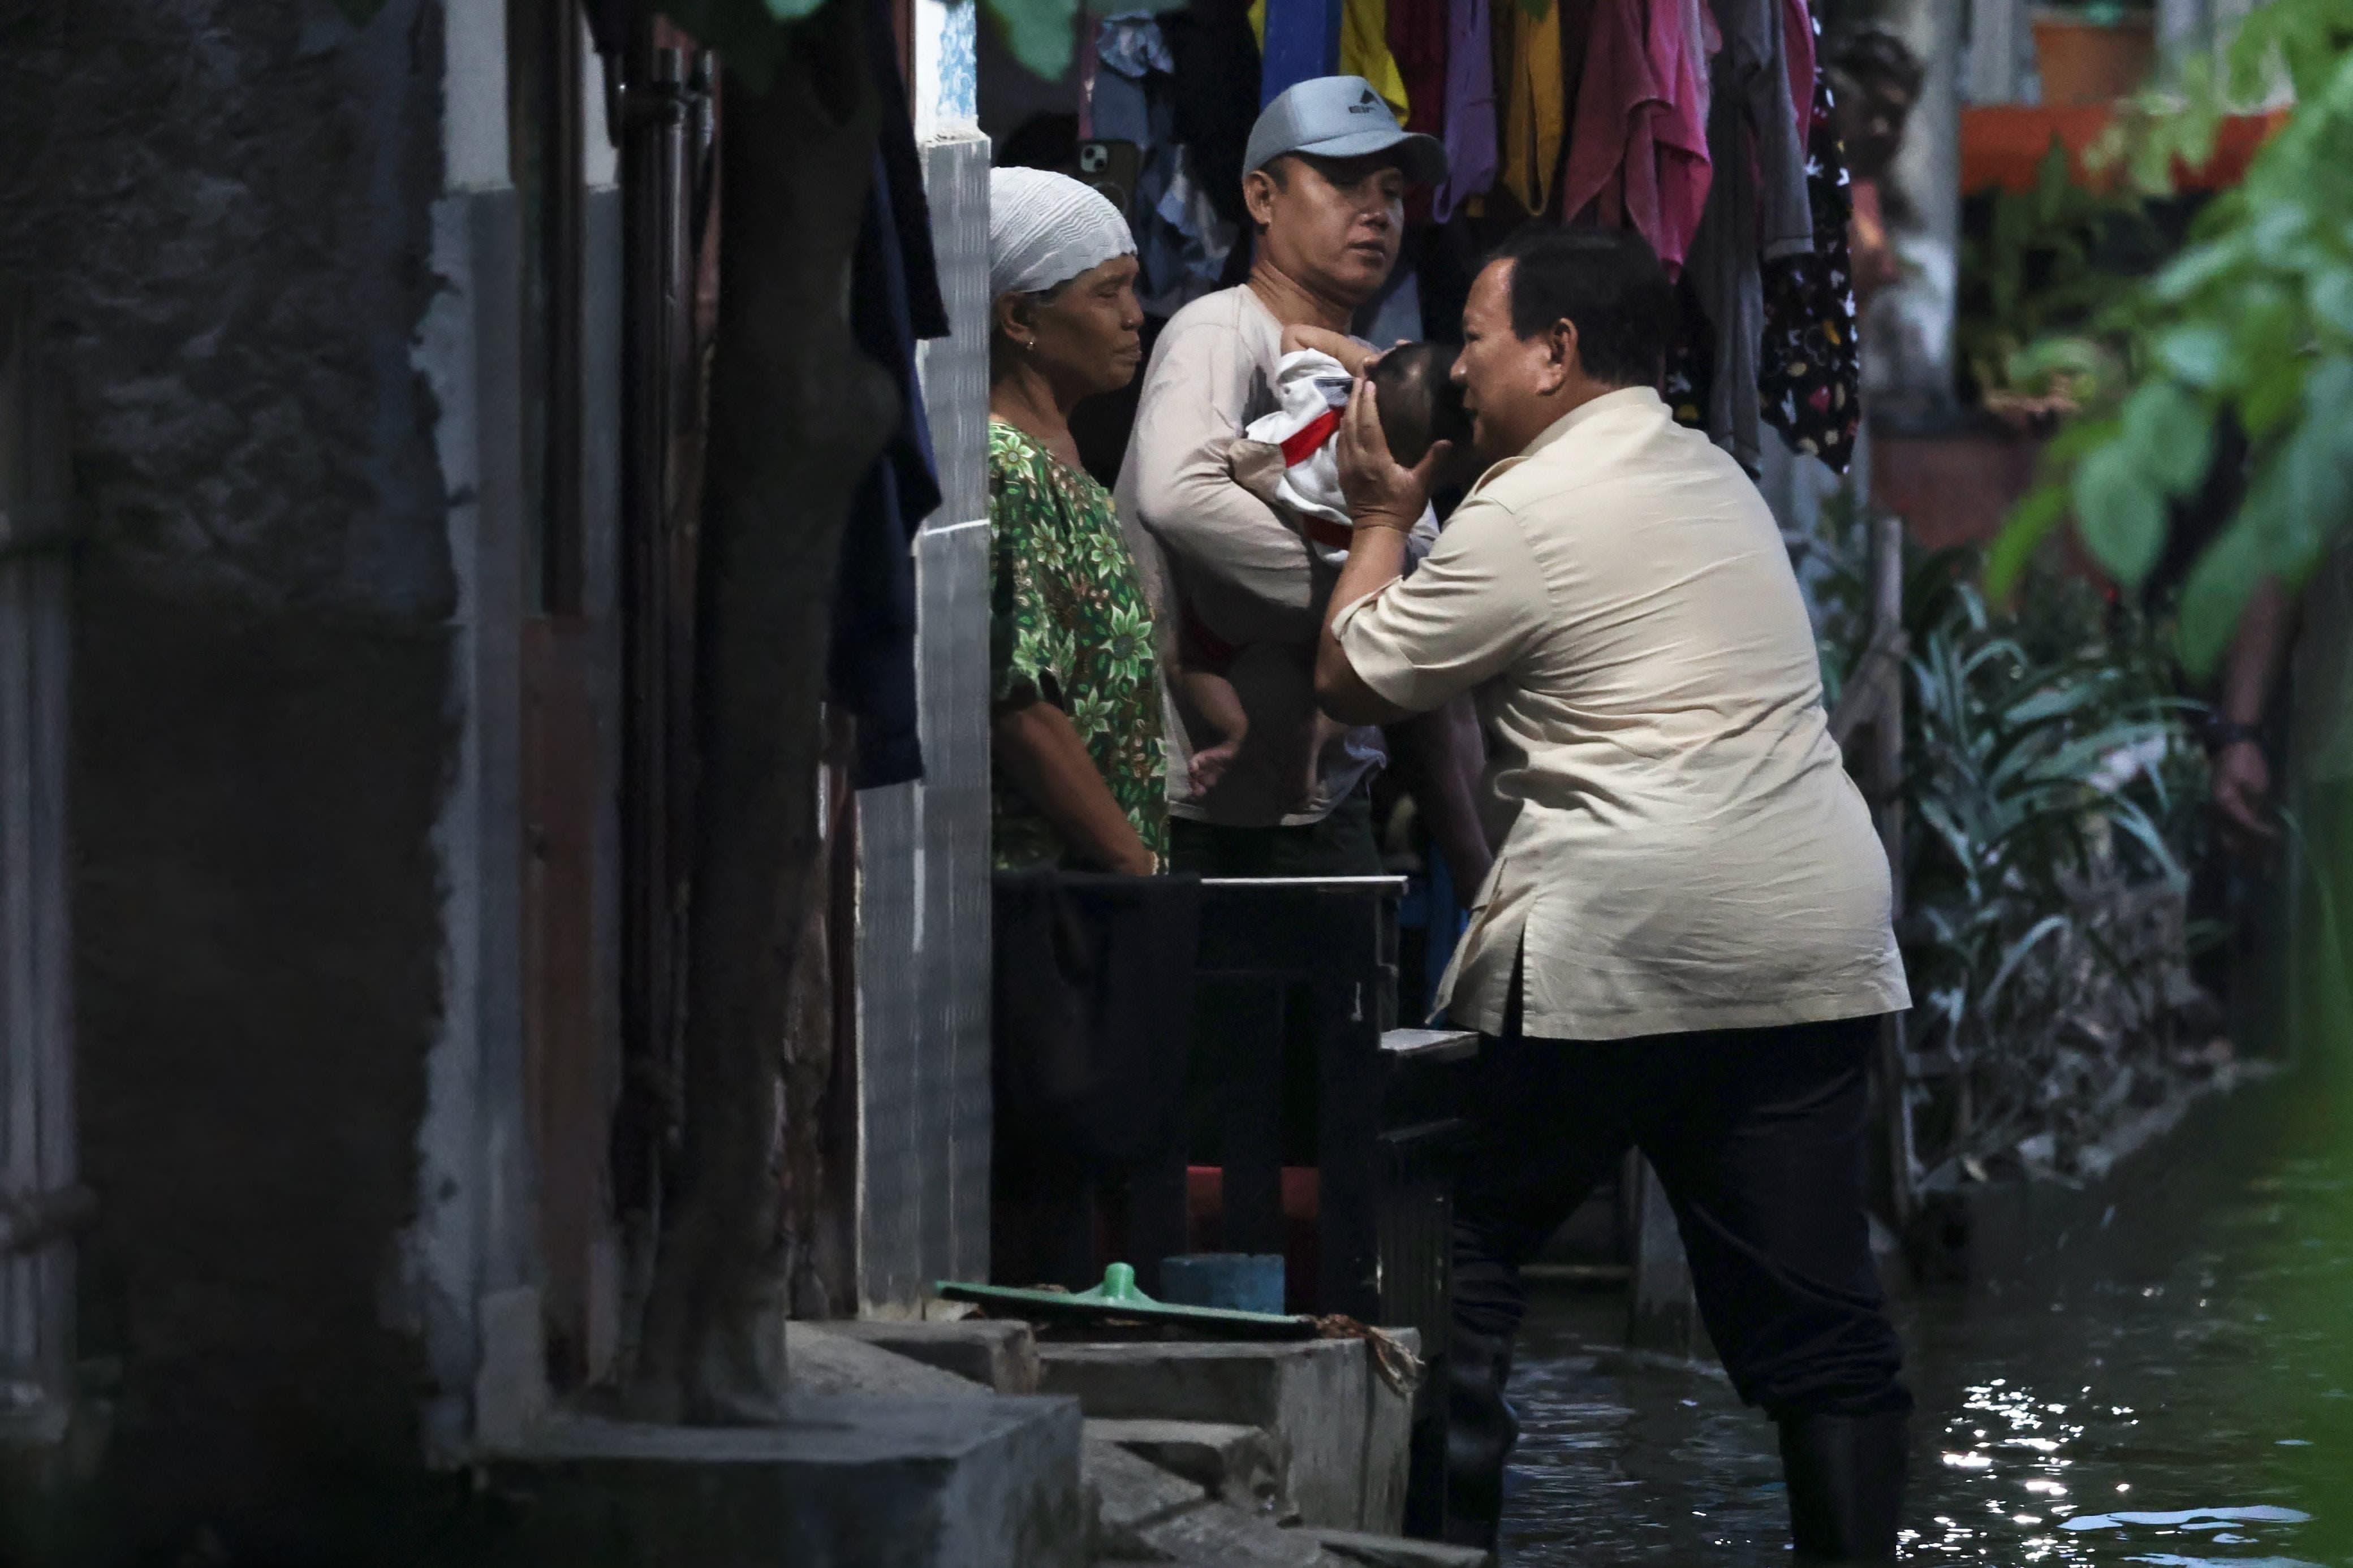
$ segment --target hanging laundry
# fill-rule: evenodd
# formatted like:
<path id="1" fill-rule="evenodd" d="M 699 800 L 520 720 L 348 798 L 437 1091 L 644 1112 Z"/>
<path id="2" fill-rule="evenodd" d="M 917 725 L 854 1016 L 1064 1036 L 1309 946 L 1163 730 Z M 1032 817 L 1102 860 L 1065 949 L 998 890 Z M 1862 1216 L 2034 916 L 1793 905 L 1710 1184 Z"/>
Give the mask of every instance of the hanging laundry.
<path id="1" fill-rule="evenodd" d="M 1446 122 L 1450 16 L 1447 0 L 1388 0 L 1386 33 L 1389 51 L 1398 66 L 1410 114 L 1400 121 L 1407 130 L 1440 136 Z"/>
<path id="2" fill-rule="evenodd" d="M 1442 224 L 1467 199 L 1483 195 L 1493 187 L 1497 172 L 1498 153 L 1492 19 L 1489 0 L 1448 0 L 1447 16 L 1449 31 L 1443 138 L 1448 156 L 1449 174 L 1433 194 L 1433 216 Z"/>
<path id="3" fill-rule="evenodd" d="M 1789 102 L 1781 0 L 1711 0 L 1724 46 L 1712 63 L 1707 139 L 1713 171 L 1704 214 L 1690 249 L 1685 271 L 1715 342 L 1705 374 L 1705 429 L 1753 473 L 1761 462 L 1760 361 L 1765 329 L 1762 263 L 1813 254 L 1815 237 L 1806 153 Z"/>
<path id="4" fill-rule="evenodd" d="M 1698 0 L 1599 0 L 1588 40 L 1562 190 L 1561 214 L 1613 227 L 1631 226 L 1643 235 L 1672 274 L 1681 270 L 1702 215 L 1711 177 L 1706 130 L 1709 100 Z"/>
<path id="5" fill-rule="evenodd" d="M 1154 209 L 1155 219 L 1183 238 L 1176 262 L 1183 274 L 1152 301 L 1141 301 L 1152 314 L 1172 314 L 1184 304 L 1219 288 L 1228 258 L 1239 234 L 1238 226 L 1225 218 L 1208 196 L 1207 183 L 1196 175 L 1197 149 L 1181 145 L 1176 171 Z"/>
<path id="6" fill-rule="evenodd" d="M 1504 10 L 1495 31 L 1501 121 L 1497 187 L 1532 216 L 1543 214 L 1552 190 L 1565 137 L 1561 0 L 1539 0 L 1541 15 L 1531 15 L 1530 0 L 1498 0 Z"/>
<path id="7" fill-rule="evenodd" d="M 1097 50 L 1096 35 L 1082 28 L 1075 69 L 1078 82 L 1078 137 L 1080 141 L 1096 140 L 1092 119 L 1092 105 L 1100 65 Z"/>
<path id="8" fill-rule="evenodd" d="M 1715 62 L 1708 136 L 1714 173 L 1703 219 L 1692 243 L 1685 274 L 1713 339 L 1714 353 L 1705 365 L 1704 429 L 1754 474 L 1761 459 L 1759 406 L 1756 388 L 1764 321 L 1757 239 L 1757 181 L 1741 96 L 1731 89 L 1736 79 L 1729 46 Z"/>
<path id="9" fill-rule="evenodd" d="M 1688 268 L 1676 282 L 1675 330 L 1668 347 L 1661 393 L 1676 420 L 1686 426 L 1705 431 L 1711 405 L 1715 346 L 1715 334 L 1694 283 L 1694 273 Z"/>
<path id="10" fill-rule="evenodd" d="M 869 64 L 886 110 L 850 275 L 850 327 L 860 352 L 891 373 L 902 399 L 899 426 L 859 487 L 837 567 L 828 669 L 831 699 L 857 717 L 857 752 L 851 780 L 860 789 L 920 779 L 924 769 L 918 729 L 914 645 L 917 614 L 913 542 L 924 518 L 940 506 L 942 495 L 915 362 L 916 341 L 947 336 L 949 325 L 940 288 L 927 204 L 897 62 L 882 47 L 871 48 Z M 871 0 L 869 38 L 889 38 L 887 7 Z"/>
<path id="11" fill-rule="evenodd" d="M 1260 48 L 1250 29 L 1248 0 L 1194 0 L 1181 11 L 1163 13 L 1158 20 L 1176 66 L 1176 127 L 1178 139 L 1188 150 L 1187 169 L 1223 220 L 1237 228 L 1248 221 L 1240 191 L 1247 138 L 1261 104 Z"/>
<path id="12" fill-rule="evenodd" d="M 1407 87 L 1388 41 L 1388 0 L 1343 0 L 1338 74 L 1361 76 L 1381 95 L 1401 124 L 1409 118 L 1410 108 Z M 1250 26 L 1262 52 L 1264 44 L 1266 0 L 1254 0 L 1250 12 Z"/>
<path id="13" fill-rule="evenodd" d="M 1810 101 L 1808 179 L 1816 243 L 1813 252 L 1766 263 L 1762 279 L 1765 321 L 1758 381 L 1763 417 L 1784 433 L 1796 451 L 1819 458 L 1838 473 L 1847 471 L 1860 421 L 1860 355 L 1848 237 L 1852 208 L 1849 177 L 1833 119 L 1833 105 L 1828 85 L 1816 78 Z M 1809 13 L 1803 22 L 1810 61 L 1815 24 Z M 1791 0 L 1802 14 L 1803 0 Z"/>
<path id="14" fill-rule="evenodd" d="M 1216 287 L 1237 231 L 1202 191 L 1201 182 L 1191 174 L 1189 151 L 1177 138 L 1179 103 L 1175 58 L 1154 14 L 1136 10 L 1104 17 L 1096 34 L 1095 53 L 1099 66 L 1089 116 L 1095 139 L 1131 142 L 1139 151 L 1139 171 L 1124 211 L 1138 245 L 1138 301 L 1150 315 L 1166 317 Z"/>
<path id="15" fill-rule="evenodd" d="M 1388 0 L 1344 0 L 1342 11 L 1339 74 L 1363 77 L 1381 95 L 1401 123 L 1409 119 L 1412 110 L 1407 86 L 1389 46 L 1388 33 Z"/>
<path id="16" fill-rule="evenodd" d="M 1780 0 L 1785 62 L 1795 121 L 1800 139 L 1806 142 L 1810 155 L 1812 148 L 1812 128 L 1815 121 L 1815 89 L 1819 83 L 1818 49 L 1820 26 L 1807 0 Z"/>
<path id="17" fill-rule="evenodd" d="M 1809 252 L 1813 247 L 1810 197 L 1807 186 L 1806 117 L 1801 117 L 1791 96 L 1782 0 L 1711 0 L 1725 46 L 1718 58 L 1729 70 L 1714 88 L 1740 100 L 1755 162 L 1758 253 L 1765 259 Z M 1801 101 L 1811 102 L 1810 81 Z"/>

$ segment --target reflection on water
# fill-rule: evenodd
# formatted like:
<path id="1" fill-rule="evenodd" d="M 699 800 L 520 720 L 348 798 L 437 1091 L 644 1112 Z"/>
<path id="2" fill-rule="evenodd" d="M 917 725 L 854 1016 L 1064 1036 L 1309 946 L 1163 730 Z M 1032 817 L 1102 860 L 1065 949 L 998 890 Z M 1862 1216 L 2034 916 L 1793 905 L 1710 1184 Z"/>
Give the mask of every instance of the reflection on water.
<path id="1" fill-rule="evenodd" d="M 2145 1203 L 2126 1194 L 2108 1231 L 2034 1276 L 1967 1296 L 1926 1297 L 1899 1305 L 1918 1406 L 1905 1557 L 1913 1562 L 2328 1568 L 2353 1566 L 2353 1476 L 2347 1368 L 2353 1331 L 2353 1235 L 2315 1217 L 2345 1211 L 2344 1163 L 2292 1157 L 2274 1142 L 2238 1158 L 2221 1153 Z M 1511 1479 L 1505 1562 L 1516 1568 L 1625 1563 L 1787 1564 L 1786 1509 L 1771 1425 L 1739 1404 L 1718 1370 L 1622 1351 L 1622 1300 L 1609 1295 L 1553 1295 L 1534 1302 L 1512 1393 L 1525 1429 Z"/>

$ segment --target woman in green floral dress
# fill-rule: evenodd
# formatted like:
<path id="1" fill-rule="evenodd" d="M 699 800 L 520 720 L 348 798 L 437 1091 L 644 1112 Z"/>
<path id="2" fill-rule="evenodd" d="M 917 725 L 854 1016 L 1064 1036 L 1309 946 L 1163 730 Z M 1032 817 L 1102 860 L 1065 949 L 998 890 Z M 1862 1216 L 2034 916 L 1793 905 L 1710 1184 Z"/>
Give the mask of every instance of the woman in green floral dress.
<path id="1" fill-rule="evenodd" d="M 992 379 L 987 468 L 991 535 L 992 816 L 996 865 L 1004 870 L 1051 865 L 1146 876 L 1162 868 L 1167 847 L 1161 686 L 1151 613 L 1110 496 L 1081 466 L 1068 416 L 1080 400 L 1127 385 L 1142 360 L 1133 240 L 1114 206 L 1079 182 L 1034 170 L 997 170 L 991 183 Z"/>

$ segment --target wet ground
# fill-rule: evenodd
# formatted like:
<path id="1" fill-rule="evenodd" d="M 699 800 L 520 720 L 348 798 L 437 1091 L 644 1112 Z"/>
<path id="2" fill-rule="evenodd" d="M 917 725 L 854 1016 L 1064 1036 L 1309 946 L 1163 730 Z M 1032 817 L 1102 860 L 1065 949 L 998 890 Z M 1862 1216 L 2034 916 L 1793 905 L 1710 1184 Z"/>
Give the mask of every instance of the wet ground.
<path id="1" fill-rule="evenodd" d="M 1912 1563 L 2353 1566 L 2353 1141 L 2298 1088 L 2274 1084 L 2190 1148 L 2172 1148 L 2118 1196 L 2107 1226 L 2043 1265 L 1962 1291 L 1913 1297 L 1898 1304 L 1918 1403 L 1905 1558 Z M 1786 1510 L 1771 1426 L 1738 1403 L 1719 1371 L 1622 1352 L 1623 1297 L 1565 1292 L 1537 1298 L 1512 1390 L 1525 1429 L 1513 1473 L 1504 1561 L 1514 1568 L 1631 1563 L 1787 1564 Z"/>

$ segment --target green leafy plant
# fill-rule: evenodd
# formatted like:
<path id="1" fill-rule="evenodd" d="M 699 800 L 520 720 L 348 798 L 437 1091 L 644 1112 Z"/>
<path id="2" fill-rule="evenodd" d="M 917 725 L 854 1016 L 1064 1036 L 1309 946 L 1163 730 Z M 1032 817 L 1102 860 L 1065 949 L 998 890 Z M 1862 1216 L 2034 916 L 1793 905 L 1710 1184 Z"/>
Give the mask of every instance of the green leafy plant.
<path id="1" fill-rule="evenodd" d="M 2200 486 L 2212 455 L 2216 423 L 2227 411 L 2241 422 L 2253 446 L 2249 488 L 2237 513 L 2194 563 L 2181 595 L 2179 634 L 2185 663 L 2202 675 L 2218 662 L 2249 596 L 2266 576 L 2301 584 L 2353 515 L 2353 0 L 2273 0 L 2249 16 L 2221 58 L 2185 71 L 2178 96 L 2144 100 L 2103 153 L 2142 190 L 2166 189 L 2177 161 L 2196 166 L 2211 160 L 2223 112 L 2233 105 L 2260 100 L 2284 71 L 2296 100 L 2284 124 L 2252 160 L 2242 182 L 2205 208 L 2178 258 L 2101 313 L 2089 332 L 2042 351 L 2112 367 L 2090 393 L 2096 415 L 2065 432 L 2046 455 L 2046 481 L 2019 506 L 1990 557 L 1989 585 L 1999 595 L 2014 587 L 2042 540 L 2072 515 L 2085 547 L 2120 584 L 2137 587 L 2162 554 L 2172 503 Z"/>
<path id="2" fill-rule="evenodd" d="M 2127 21 L 2148 17 L 2154 10 L 2154 0 L 2044 0 L 2044 8 L 2067 15 L 2075 19 L 2103 26 L 2121 26 Z"/>
<path id="3" fill-rule="evenodd" d="M 1914 1088 L 1915 1138 L 1929 1168 L 1990 1155 L 2047 1131 L 2059 1161 L 2120 1106 L 2100 1099 L 2123 1073 L 2147 1092 L 2171 1073 L 2171 1019 L 2190 991 L 2187 977 L 2186 869 L 2201 849 L 2205 760 L 2189 734 L 2197 705 L 2179 700 L 2168 632 L 2081 579 L 2039 565 L 2007 608 L 1988 604 L 1968 552 L 1944 552 L 1906 562 L 1904 919 L 1899 931 L 1914 996 L 1914 1059 L 1933 1070 Z M 1843 514 L 1834 518 L 1815 597 L 1824 607 L 1825 684 L 1834 689 L 1867 639 L 1861 529 Z"/>
<path id="4" fill-rule="evenodd" d="M 2070 922 L 2070 879 L 2080 884 L 2102 863 L 2124 860 L 2135 879 L 2185 880 L 2179 856 L 2162 830 L 2167 788 L 2162 764 L 2183 740 L 2178 705 L 2155 695 L 2098 645 L 2041 658 L 2031 657 L 2015 627 L 1996 621 L 1973 584 L 1951 583 L 1945 608 L 1916 639 L 1907 672 L 1906 802 L 1920 828 L 1907 847 L 1906 884 L 1926 1011 L 1958 1047 L 1994 1048 L 2014 1021 L 2002 1005 L 2005 986 L 2030 952 Z"/>
<path id="5" fill-rule="evenodd" d="M 2125 188 L 2096 190 L 2078 179 L 2067 148 L 2054 137 L 2030 189 L 1994 191 L 1985 229 L 1966 238 L 1961 250 L 1957 349 L 1982 392 L 2060 393 L 2100 366 L 2062 355 L 2027 352 L 2055 334 L 2081 332 L 2127 281 L 2154 268 L 2159 239 L 2138 192 Z"/>

